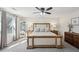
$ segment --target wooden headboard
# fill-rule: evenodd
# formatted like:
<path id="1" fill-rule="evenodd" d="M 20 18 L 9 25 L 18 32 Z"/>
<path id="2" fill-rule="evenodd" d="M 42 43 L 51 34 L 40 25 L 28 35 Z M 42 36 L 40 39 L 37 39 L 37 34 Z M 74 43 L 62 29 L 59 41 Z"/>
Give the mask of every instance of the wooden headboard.
<path id="1" fill-rule="evenodd" d="M 46 26 L 46 29 L 47 27 L 50 31 L 50 23 L 33 23 L 33 32 L 35 28 L 35 27 L 42 26 Z"/>

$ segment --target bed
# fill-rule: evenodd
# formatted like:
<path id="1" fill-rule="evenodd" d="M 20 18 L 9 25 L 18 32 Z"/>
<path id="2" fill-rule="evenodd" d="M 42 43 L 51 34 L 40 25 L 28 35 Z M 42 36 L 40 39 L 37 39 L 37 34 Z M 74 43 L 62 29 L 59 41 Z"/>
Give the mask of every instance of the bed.
<path id="1" fill-rule="evenodd" d="M 51 47 L 58 48 L 63 48 L 62 40 L 62 36 L 61 35 L 57 35 L 57 34 L 51 32 L 50 29 L 50 23 L 33 23 L 33 27 L 32 31 L 28 31 L 27 36 L 28 40 L 27 38 L 27 46 L 28 50 L 30 48 L 53 48 Z M 47 44 L 49 40 L 50 40 L 49 44 Z M 46 43 L 41 43 L 40 42 L 44 42 Z M 58 44 L 59 41 L 59 46 Z M 39 45 L 38 43 L 39 43 L 40 43 Z M 40 40 L 42 41 L 39 41 Z M 36 43 L 37 41 L 37 44 Z M 51 43 L 51 44 L 50 45 L 50 43 Z M 54 43 L 54 44 L 53 45 L 53 43 Z"/>

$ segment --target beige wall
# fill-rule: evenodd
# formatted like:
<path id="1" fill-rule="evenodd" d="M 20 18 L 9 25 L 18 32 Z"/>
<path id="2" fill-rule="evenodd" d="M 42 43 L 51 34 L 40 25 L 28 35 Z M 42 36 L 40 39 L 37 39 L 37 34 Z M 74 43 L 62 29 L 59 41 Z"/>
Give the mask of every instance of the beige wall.
<path id="1" fill-rule="evenodd" d="M 27 22 L 29 28 L 33 23 L 50 23 L 52 25 L 56 24 L 58 27 L 59 23 L 59 18 L 26 18 L 26 22 Z M 50 28 L 53 29 L 53 27 Z M 57 27 L 57 29 L 58 29 L 58 28 Z"/>
<path id="2" fill-rule="evenodd" d="M 63 34 L 64 34 L 64 32 L 68 31 L 68 24 L 71 23 L 71 19 L 75 17 L 79 17 L 79 11 L 75 12 L 74 12 L 70 14 L 65 15 L 59 18 L 61 19 L 59 20 L 60 26 L 60 33 Z M 74 26 L 73 28 L 73 32 L 75 32 L 79 33 L 79 26 Z"/>

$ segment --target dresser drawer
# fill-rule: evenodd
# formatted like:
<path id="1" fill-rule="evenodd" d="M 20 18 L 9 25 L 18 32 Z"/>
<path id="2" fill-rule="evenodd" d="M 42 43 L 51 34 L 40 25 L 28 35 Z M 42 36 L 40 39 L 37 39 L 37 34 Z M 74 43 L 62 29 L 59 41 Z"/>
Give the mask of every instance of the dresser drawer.
<path id="1" fill-rule="evenodd" d="M 65 35 L 65 41 L 69 43 L 75 47 L 79 48 L 79 34 L 77 33 L 75 33 L 65 32 L 64 37 Z"/>

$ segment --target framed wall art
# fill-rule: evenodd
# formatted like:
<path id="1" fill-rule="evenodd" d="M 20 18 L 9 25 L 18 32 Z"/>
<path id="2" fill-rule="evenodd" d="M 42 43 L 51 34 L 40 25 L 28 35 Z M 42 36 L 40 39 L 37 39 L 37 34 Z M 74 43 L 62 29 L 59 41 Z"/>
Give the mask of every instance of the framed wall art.
<path id="1" fill-rule="evenodd" d="M 79 25 L 79 17 L 76 17 L 71 19 L 71 23 L 74 27 L 74 25 Z"/>

